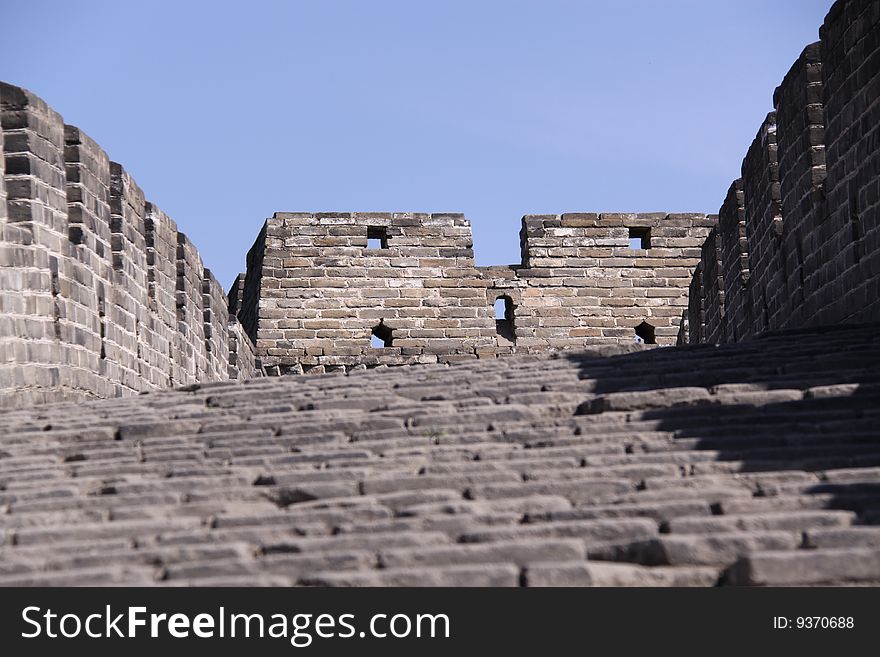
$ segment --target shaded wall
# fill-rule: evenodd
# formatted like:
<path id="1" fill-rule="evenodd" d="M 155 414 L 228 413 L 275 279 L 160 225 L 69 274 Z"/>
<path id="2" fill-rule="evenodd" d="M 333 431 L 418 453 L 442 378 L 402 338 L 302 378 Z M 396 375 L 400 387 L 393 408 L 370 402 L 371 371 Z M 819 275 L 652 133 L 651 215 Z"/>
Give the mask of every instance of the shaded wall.
<path id="1" fill-rule="evenodd" d="M 846 323 L 877 322 L 880 318 L 880 3 L 863 0 L 839 0 L 832 7 L 819 31 L 820 41 L 806 47 L 773 95 L 775 110 L 767 115 L 743 161 L 741 181 L 734 183 L 719 213 L 720 249 L 725 305 L 724 330 L 696 336 L 693 329 L 699 306 L 706 306 L 717 291 L 702 285 L 700 302 L 694 302 L 688 318 L 692 335 L 702 341 L 738 341 L 764 331 Z M 701 266 L 706 272 L 714 255 L 705 247 Z"/>

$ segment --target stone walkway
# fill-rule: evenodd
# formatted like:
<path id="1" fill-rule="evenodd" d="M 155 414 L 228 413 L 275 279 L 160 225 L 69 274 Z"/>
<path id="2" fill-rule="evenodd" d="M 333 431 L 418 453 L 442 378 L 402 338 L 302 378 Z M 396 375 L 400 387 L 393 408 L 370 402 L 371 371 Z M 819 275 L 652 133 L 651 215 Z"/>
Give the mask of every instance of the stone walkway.
<path id="1" fill-rule="evenodd" d="M 434 365 L 211 384 L 117 400 L 44 406 L 0 413 L 0 585 L 440 585 L 540 586 L 545 585 L 761 585 L 880 584 L 880 332 L 877 325 L 776 334 L 738 345 L 652 349 L 613 347 L 549 357 L 520 356 L 449 366 Z"/>

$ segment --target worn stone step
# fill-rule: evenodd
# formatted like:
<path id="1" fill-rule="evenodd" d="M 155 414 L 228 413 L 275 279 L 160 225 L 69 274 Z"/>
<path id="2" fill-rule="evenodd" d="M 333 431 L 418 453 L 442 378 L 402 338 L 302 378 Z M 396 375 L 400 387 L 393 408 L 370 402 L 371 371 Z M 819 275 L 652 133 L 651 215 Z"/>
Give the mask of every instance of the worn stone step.
<path id="1" fill-rule="evenodd" d="M 726 583 L 736 585 L 763 586 L 797 586 L 838 583 L 880 583 L 880 548 L 856 548 L 806 550 L 771 552 L 758 551 L 744 556 L 727 572 Z"/>
<path id="2" fill-rule="evenodd" d="M 524 518 L 525 522 L 535 522 L 602 519 L 643 517 L 652 519 L 659 523 L 681 516 L 711 516 L 711 505 L 701 500 L 672 500 L 664 502 L 629 503 L 602 505 L 580 506 L 573 508 L 554 509 L 540 512 L 528 512 Z"/>
<path id="3" fill-rule="evenodd" d="M 364 494 L 377 494 L 407 490 L 415 490 L 433 488 L 452 488 L 463 491 L 474 486 L 490 486 L 494 484 L 501 485 L 505 482 L 515 482 L 520 481 L 520 477 L 514 472 L 486 472 L 480 473 L 449 475 L 425 475 L 382 477 L 377 477 L 364 480 L 361 487 Z"/>
<path id="4" fill-rule="evenodd" d="M 655 477 L 644 479 L 645 490 L 657 490 L 687 488 L 701 489 L 705 488 L 741 487 L 756 493 L 765 492 L 768 487 L 778 487 L 784 485 L 808 486 L 818 484 L 821 475 L 799 471 L 778 470 L 772 471 L 741 473 L 696 475 L 684 477 Z"/>
<path id="5" fill-rule="evenodd" d="M 579 586 L 590 587 L 595 586 L 606 587 L 615 586 L 650 587 L 668 586 L 681 587 L 702 586 L 714 586 L 719 578 L 718 569 L 709 567 L 689 567 L 685 566 L 667 567 L 660 566 L 648 567 L 634 565 L 573 560 L 569 562 L 551 561 L 544 563 L 531 563 L 526 566 L 524 574 L 525 585 L 529 587 L 566 587 Z"/>
<path id="6" fill-rule="evenodd" d="M 0 564 L 0 576 L 38 584 L 58 581 L 47 568 L 71 573 L 68 582 L 172 585 L 261 582 L 292 585 L 318 575 L 334 583 L 455 582 L 460 575 L 436 560 L 473 560 L 477 571 L 503 566 L 497 580 L 513 584 L 715 585 L 721 571 L 743 557 L 769 550 L 801 553 L 876 546 L 874 522 L 880 523 L 880 405 L 878 332 L 841 330 L 786 338 L 774 337 L 715 348 L 659 349 L 612 355 L 564 352 L 556 358 L 518 355 L 457 365 L 393 368 L 342 375 L 267 378 L 250 383 L 203 386 L 112 401 L 52 405 L 3 413 L 0 429 Z M 111 567 L 134 566 L 145 569 L 95 575 L 105 560 Z M 400 562 L 379 564 L 386 552 Z"/>
<path id="7" fill-rule="evenodd" d="M 58 587 L 91 586 L 148 586 L 154 584 L 156 568 L 152 566 L 122 565 L 105 565 L 97 568 L 68 569 L 57 571 L 36 571 L 6 576 L 0 576 L 0 587 L 23 587 L 27 586 Z"/>
<path id="8" fill-rule="evenodd" d="M 461 499 L 450 499 L 445 501 L 402 506 L 396 510 L 397 515 L 403 517 L 418 516 L 422 517 L 449 514 L 483 514 L 489 516 L 493 514 L 513 513 L 521 516 L 538 517 L 544 514 L 562 511 L 571 509 L 571 503 L 565 497 L 550 495 L 533 495 L 529 496 L 506 498 L 491 500 L 474 501 Z"/>
<path id="9" fill-rule="evenodd" d="M 649 478 L 670 477 L 680 477 L 680 467 L 673 464 L 636 464 L 634 465 L 612 465 L 597 467 L 580 467 L 576 469 L 548 468 L 532 468 L 525 470 L 523 474 L 526 481 L 538 481 L 612 478 L 613 479 L 626 479 L 637 483 Z"/>
<path id="10" fill-rule="evenodd" d="M 339 523 L 332 526 L 331 534 L 359 533 L 366 534 L 404 532 L 431 532 L 438 531 L 446 534 L 450 541 L 458 541 L 463 534 L 499 527 L 511 527 L 520 524 L 523 515 L 513 512 L 493 512 L 489 514 L 478 513 L 437 515 L 418 517 L 399 517 L 376 521 L 362 522 Z"/>
<path id="11" fill-rule="evenodd" d="M 220 546 L 188 546 L 162 547 L 149 546 L 144 548 L 132 549 L 127 543 L 122 549 L 108 550 L 92 550 L 75 554 L 55 553 L 51 551 L 37 552 L 31 551 L 25 554 L 19 554 L 22 550 L 10 551 L 6 554 L 0 569 L 14 568 L 20 573 L 35 571 L 63 571 L 99 568 L 109 563 L 137 566 L 139 565 L 157 568 L 164 565 L 204 560 L 209 561 L 229 559 L 237 560 L 247 553 L 246 546 L 234 543 Z"/>
<path id="12" fill-rule="evenodd" d="M 292 537 L 283 541 L 266 542 L 260 545 L 259 550 L 264 554 L 291 553 L 308 553 L 322 551 L 347 550 L 371 550 L 375 551 L 380 549 L 402 547 L 409 548 L 441 545 L 449 542 L 447 535 L 441 532 L 417 531 L 410 532 L 402 531 L 397 532 L 362 534 L 334 535 L 323 538 L 303 537 Z"/>
<path id="13" fill-rule="evenodd" d="M 520 566 L 536 561 L 562 561 L 584 559 L 585 551 L 583 543 L 577 540 L 517 540 L 492 542 L 487 544 L 469 544 L 421 549 L 382 549 L 379 554 L 379 562 L 382 568 L 427 567 L 442 565 L 480 563 L 513 563 Z"/>
<path id="14" fill-rule="evenodd" d="M 466 543 L 484 543 L 545 538 L 577 538 L 589 545 L 640 539 L 656 535 L 658 530 L 656 522 L 643 518 L 629 518 L 609 520 L 582 520 L 554 521 L 523 524 L 512 527 L 493 528 L 462 534 L 459 540 Z"/>
<path id="15" fill-rule="evenodd" d="M 593 500 L 634 490 L 633 483 L 628 480 L 616 479 L 598 479 L 580 478 L 561 481 L 538 482 L 534 481 L 506 484 L 473 485 L 467 488 L 466 495 L 471 499 L 479 500 L 484 499 L 492 500 L 502 498 L 521 497 L 525 495 L 554 495 L 564 497 L 575 504 L 588 503 Z"/>
<path id="16" fill-rule="evenodd" d="M 301 585 L 309 586 L 384 587 L 388 586 L 425 587 L 441 586 L 462 587 L 519 587 L 520 569 L 515 564 L 499 563 L 491 565 L 464 565 L 429 568 L 399 568 L 362 572 L 318 572 L 302 577 L 297 581 Z"/>
<path id="17" fill-rule="evenodd" d="M 855 526 L 842 528 L 819 528 L 806 531 L 804 537 L 804 547 L 821 549 L 828 548 L 840 548 L 863 547 L 880 548 L 880 527 L 868 526 Z"/>
<path id="18" fill-rule="evenodd" d="M 775 513 L 747 514 L 689 517 L 679 517 L 669 520 L 665 526 L 671 534 L 713 534 L 744 531 L 782 530 L 787 531 L 805 531 L 809 529 L 824 527 L 847 527 L 856 520 L 857 514 L 850 511 L 786 511 Z"/>
<path id="19" fill-rule="evenodd" d="M 608 546 L 601 546 L 588 550 L 589 559 L 631 562 L 649 566 L 660 565 L 698 565 L 727 566 L 735 563 L 740 556 L 759 550 L 795 550 L 801 543 L 801 534 L 796 532 L 772 531 L 734 532 L 713 534 L 667 535 Z"/>
<path id="20" fill-rule="evenodd" d="M 833 509 L 851 510 L 861 514 L 866 510 L 880 508 L 880 488 L 875 495 L 867 494 L 825 493 L 812 493 L 800 495 L 777 495 L 766 497 L 742 498 L 732 498 L 720 501 L 717 509 L 724 515 L 810 510 Z"/>

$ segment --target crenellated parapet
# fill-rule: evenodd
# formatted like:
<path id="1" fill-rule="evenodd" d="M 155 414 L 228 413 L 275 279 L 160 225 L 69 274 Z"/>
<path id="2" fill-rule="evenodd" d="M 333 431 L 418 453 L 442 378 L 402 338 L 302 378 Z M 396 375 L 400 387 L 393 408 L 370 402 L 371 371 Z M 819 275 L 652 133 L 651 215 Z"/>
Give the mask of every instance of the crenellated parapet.
<path id="1" fill-rule="evenodd" d="M 734 183 L 719 213 L 726 333 L 707 332 L 700 341 L 718 342 L 738 341 L 764 331 L 880 320 L 880 91 L 880 3 L 864 0 L 837 0 L 820 29 L 820 41 L 807 46 L 774 93 L 774 111 L 767 115 L 743 161 L 741 182 Z M 696 306 L 708 304 L 711 291 L 703 286 Z"/>
<path id="2" fill-rule="evenodd" d="M 199 254 L 169 217 L 150 202 L 123 166 L 110 160 L 106 153 L 79 128 L 65 124 L 62 117 L 41 99 L 24 89 L 0 82 L 0 253 L 0 407 L 56 400 L 122 396 L 173 386 L 230 378 L 229 345 L 231 333 L 226 298 L 219 284 L 203 266 Z"/>
<path id="3" fill-rule="evenodd" d="M 751 276 L 749 261 L 748 238 L 746 228 L 743 184 L 741 179 L 737 179 L 730 186 L 718 214 L 718 236 L 720 240 L 720 250 L 717 254 L 720 260 L 721 282 L 723 286 L 725 311 L 722 320 L 721 340 L 727 342 L 741 339 L 752 332 L 752 288 L 750 284 Z"/>
<path id="4" fill-rule="evenodd" d="M 254 342 L 259 363 L 271 374 L 414 363 L 446 362 L 503 355 L 516 351 L 533 353 L 611 343 L 675 344 L 680 318 L 685 307 L 692 268 L 700 259 L 700 246 L 716 219 L 702 214 L 665 214 L 588 213 L 526 216 L 521 220 L 522 263 L 507 266 L 475 267 L 470 225 L 463 215 L 446 213 L 277 213 L 268 220 L 249 253 L 247 274 L 236 281 L 231 303 Z"/>
<path id="5" fill-rule="evenodd" d="M 469 220 L 457 213 L 278 212 L 267 220 L 247 256 L 247 267 L 226 295 L 187 236 L 94 141 L 28 90 L 0 82 L 0 407 L 58 400 L 121 396 L 168 387 L 255 376 L 461 360 L 635 342 L 659 345 L 736 342 L 773 330 L 880 320 L 880 3 L 872 0 L 838 0 L 829 11 L 816 42 L 807 46 L 774 92 L 773 105 L 744 155 L 739 178 L 730 185 L 717 215 L 678 213 L 578 213 L 527 215 L 521 219 L 519 263 L 477 268 Z"/>

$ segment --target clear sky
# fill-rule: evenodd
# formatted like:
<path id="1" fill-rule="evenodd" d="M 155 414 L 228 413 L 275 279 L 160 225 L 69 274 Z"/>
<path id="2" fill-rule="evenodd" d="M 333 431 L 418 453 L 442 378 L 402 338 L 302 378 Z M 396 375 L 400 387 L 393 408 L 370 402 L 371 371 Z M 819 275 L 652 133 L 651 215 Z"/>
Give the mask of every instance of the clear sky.
<path id="1" fill-rule="evenodd" d="M 265 219 L 275 211 L 461 211 L 472 221 L 478 265 L 518 263 L 518 221 L 523 214 L 575 211 L 717 211 L 766 112 L 772 109 L 772 92 L 805 45 L 813 41 L 832 0 L 439 1 L 176 1 L 1 0 L 3 21 L 0 79 L 29 88 L 91 136 L 130 171 L 152 201 L 169 213 L 200 249 L 205 261 L 226 287 L 245 266 L 245 255 Z"/>

